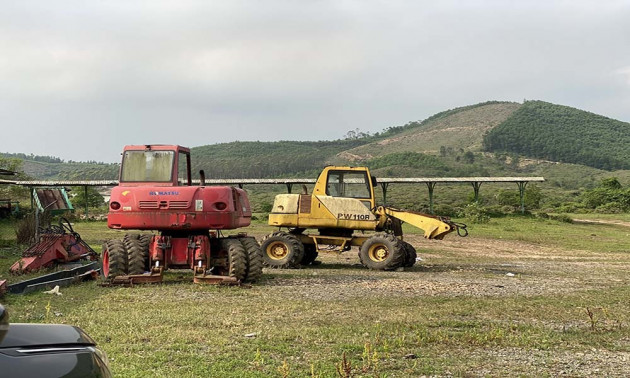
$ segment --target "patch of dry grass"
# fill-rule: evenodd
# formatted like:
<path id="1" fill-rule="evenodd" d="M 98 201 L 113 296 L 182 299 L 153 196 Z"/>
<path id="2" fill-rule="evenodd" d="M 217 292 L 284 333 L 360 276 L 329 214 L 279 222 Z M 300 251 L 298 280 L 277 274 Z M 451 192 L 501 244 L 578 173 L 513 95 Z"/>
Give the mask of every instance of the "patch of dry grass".
<path id="1" fill-rule="evenodd" d="M 414 234 L 409 238 L 425 259 L 406 272 L 373 272 L 359 266 L 356 251 L 322 256 L 323 265 L 297 270 L 266 270 L 263 281 L 251 288 L 194 285 L 189 271 L 168 272 L 166 284 L 128 288 L 104 288 L 92 283 L 62 289 L 63 296 L 49 296 L 42 293 L 5 297 L 14 322 L 59 322 L 79 325 L 95 338 L 110 357 L 110 365 L 117 376 L 132 377 L 148 376 L 295 377 L 373 376 L 402 377 L 429 375 L 461 376 L 552 375 L 588 376 L 593 375 L 624 376 L 630 350 L 630 316 L 625 305 L 630 294 L 630 255 L 621 250 L 628 233 L 616 226 L 601 225 L 605 248 L 595 248 L 595 244 L 585 243 L 577 252 L 569 240 L 582 230 L 571 224 L 553 223 L 548 229 L 549 235 L 539 241 L 515 240 L 511 233 L 501 233 L 502 224 L 491 223 L 467 239 L 450 236 L 444 241 L 429 242 Z M 75 228 L 93 245 L 114 232 L 105 231 L 102 223 L 80 223 Z M 539 230 L 527 219 L 519 218 L 510 226 L 524 231 Z M 259 236 L 270 230 L 256 226 L 249 230 Z M 557 241 L 547 243 L 555 231 Z"/>

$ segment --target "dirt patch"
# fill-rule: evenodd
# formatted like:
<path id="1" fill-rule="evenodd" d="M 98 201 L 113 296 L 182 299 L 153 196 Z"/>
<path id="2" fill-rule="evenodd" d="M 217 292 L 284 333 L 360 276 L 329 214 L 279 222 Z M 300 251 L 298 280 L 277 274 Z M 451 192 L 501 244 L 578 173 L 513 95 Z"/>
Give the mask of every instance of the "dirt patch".
<path id="1" fill-rule="evenodd" d="M 420 259 L 412 268 L 392 272 L 370 271 L 360 265 L 356 249 L 340 254 L 324 253 L 318 258 L 323 264 L 298 270 L 265 269 L 265 289 L 270 288 L 278 300 L 318 303 L 323 312 L 350 310 L 364 303 L 391 303 L 391 298 L 401 299 L 400 303 L 415 302 L 414 298 L 437 298 L 438 306 L 460 303 L 505 303 L 510 316 L 494 313 L 486 307 L 472 310 L 462 315 L 460 320 L 509 333 L 513 327 L 533 327 L 543 335 L 583 334 L 585 338 L 579 345 L 544 347 L 544 342 L 522 342 L 533 347 L 494 345 L 474 348 L 461 343 L 443 352 L 458 367 L 456 371 L 447 370 L 444 376 L 502 376 L 506 375 L 587 377 L 594 376 L 627 376 L 626 366 L 630 363 L 630 339 L 620 338 L 590 348 L 588 338 L 595 334 L 624 329 L 628 326 L 626 315 L 614 309 L 611 313 L 598 300 L 578 299 L 574 305 L 554 307 L 554 299 L 572 295 L 576 298 L 623 288 L 630 286 L 630 254 L 603 251 L 571 250 L 513 240 L 486 239 L 477 237 L 459 238 L 453 237 L 440 241 L 426 240 L 419 235 L 408 235 L 405 239 L 418 248 Z M 586 312 L 586 305 L 594 309 L 598 330 L 592 330 Z M 382 316 L 387 317 L 398 311 L 405 316 L 407 309 L 397 310 L 392 308 Z M 547 312 L 537 312 L 538 304 Z M 527 331 L 513 331 L 517 336 Z"/>
<path id="2" fill-rule="evenodd" d="M 481 376 L 501 376 L 503 372 L 509 368 L 513 372 L 516 368 L 529 376 L 544 376 L 552 372 L 554 376 L 582 377 L 607 376 L 625 376 L 625 372 L 620 371 L 620 365 L 630 364 L 630 352 L 615 352 L 604 350 L 592 349 L 586 352 L 577 352 L 546 350 L 529 350 L 518 348 L 507 348 L 482 351 L 478 349 L 470 353 L 482 361 L 492 361 L 491 365 L 487 362 L 477 373 Z"/>
<path id="3" fill-rule="evenodd" d="M 301 269 L 297 278 L 294 271 L 270 269 L 264 270 L 271 278 L 267 284 L 278 287 L 279 291 L 312 299 L 336 301 L 360 298 L 367 295 L 389 297 L 438 296 L 453 297 L 457 296 L 484 297 L 524 295 L 529 296 L 564 293 L 607 287 L 612 283 L 619 285 L 630 285 L 630 277 L 625 273 L 630 267 L 630 259 L 614 254 L 576 250 L 570 251 L 516 241 L 473 238 L 455 238 L 439 241 L 424 240 L 421 236 L 411 236 L 406 239 L 414 245 L 426 247 L 419 249 L 419 258 L 414 267 L 392 272 L 369 271 L 360 265 L 356 248 L 340 255 L 328 253 L 319 254 L 322 265 Z M 438 252 L 422 253 L 425 249 Z"/>
<path id="4" fill-rule="evenodd" d="M 604 224 L 617 225 L 626 227 L 630 227 L 630 222 L 623 221 L 617 220 L 606 220 L 598 219 L 600 220 L 586 219 L 573 219 L 573 222 L 577 223 L 590 224 Z"/>

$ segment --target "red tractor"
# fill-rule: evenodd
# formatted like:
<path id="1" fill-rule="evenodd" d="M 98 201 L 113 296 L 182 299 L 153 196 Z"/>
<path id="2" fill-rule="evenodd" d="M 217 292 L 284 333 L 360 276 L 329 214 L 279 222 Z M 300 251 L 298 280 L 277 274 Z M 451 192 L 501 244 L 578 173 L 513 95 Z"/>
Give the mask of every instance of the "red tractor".
<path id="1" fill-rule="evenodd" d="M 112 189 L 109 205 L 108 227 L 112 229 L 131 230 L 157 230 L 158 234 L 128 234 L 121 240 L 110 240 L 104 243 L 102 257 L 104 278 L 114 283 L 160 282 L 164 271 L 168 269 L 193 269 L 195 282 L 224 283 L 253 282 L 262 275 L 262 252 L 256 240 L 243 234 L 232 236 L 223 236 L 221 231 L 249 226 L 251 218 L 251 208 L 245 191 L 234 187 L 218 186 L 205 187 L 204 173 L 200 170 L 201 186 L 192 186 L 190 152 L 188 148 L 170 145 L 132 145 L 124 147 L 118 186 Z"/>

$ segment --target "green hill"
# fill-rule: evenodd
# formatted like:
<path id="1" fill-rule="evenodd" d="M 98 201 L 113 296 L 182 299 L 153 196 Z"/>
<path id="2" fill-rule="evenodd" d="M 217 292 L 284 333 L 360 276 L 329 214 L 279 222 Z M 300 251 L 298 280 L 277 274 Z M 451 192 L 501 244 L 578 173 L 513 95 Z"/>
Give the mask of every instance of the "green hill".
<path id="1" fill-rule="evenodd" d="M 0 153 L 0 169 L 3 161 L 20 161 L 19 168 L 24 174 L 30 178 L 41 180 L 99 180 L 116 179 L 118 175 L 119 164 L 114 164 L 94 162 L 65 162 L 58 158 L 48 156 L 28 155 L 21 153 L 16 154 L 4 153 Z"/>
<path id="2" fill-rule="evenodd" d="M 362 139 L 309 142 L 289 141 L 267 142 L 235 142 L 195 147 L 191 149 L 191 157 L 194 173 L 204 168 L 207 178 L 263 178 L 278 177 L 290 175 L 311 175 L 325 166 L 327 161 L 333 156 L 343 151 L 365 143 Z"/>
<path id="3" fill-rule="evenodd" d="M 26 160 L 22 164 L 22 170 L 30 177 L 43 180 L 99 180 L 116 179 L 118 175 L 119 164 L 90 163 L 82 162 L 64 162 L 56 163 L 38 162 Z"/>
<path id="4" fill-rule="evenodd" d="M 421 122 L 413 122 L 408 124 L 395 134 L 363 145 L 349 150 L 337 155 L 333 162 L 338 163 L 364 161 L 374 157 L 401 152 L 417 152 L 438 155 L 442 147 L 457 151 L 480 151 L 484 133 L 508 119 L 521 105 L 517 103 L 492 101 L 458 108 L 439 113 Z"/>
<path id="5" fill-rule="evenodd" d="M 331 164 L 368 165 L 380 176 L 420 176 L 545 175 L 553 186 L 571 189 L 593 186 L 603 176 L 613 174 L 605 170 L 619 170 L 613 173 L 619 177 L 629 177 L 625 170 L 630 167 L 623 159 L 630 145 L 630 124 L 572 108 L 536 101 L 519 103 L 491 101 L 440 112 L 422 121 L 413 121 L 401 126 L 390 127 L 377 134 L 355 133 L 351 139 L 310 142 L 292 141 L 264 142 L 236 142 L 192 147 L 193 172 L 204 169 L 208 178 L 261 178 L 289 176 L 315 177 L 324 165 Z M 17 154 L 4 155 L 11 158 L 22 158 L 22 169 L 32 177 L 40 179 L 108 179 L 117 177 L 118 164 L 64 162 L 52 157 Z M 560 161 L 573 164 L 556 164 Z"/>
<path id="6" fill-rule="evenodd" d="M 528 101 L 515 111 L 512 115 L 499 125 L 488 131 L 483 140 L 484 151 L 497 152 L 508 152 L 541 159 L 578 164 L 606 170 L 621 169 L 630 169 L 630 163 L 627 158 L 630 154 L 630 124 L 581 110 L 539 101 Z"/>

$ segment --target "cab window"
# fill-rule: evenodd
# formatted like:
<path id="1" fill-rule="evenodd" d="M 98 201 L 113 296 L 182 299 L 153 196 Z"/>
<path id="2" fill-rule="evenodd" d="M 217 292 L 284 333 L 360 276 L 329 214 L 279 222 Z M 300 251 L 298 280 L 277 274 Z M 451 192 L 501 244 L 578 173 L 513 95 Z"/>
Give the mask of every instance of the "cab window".
<path id="1" fill-rule="evenodd" d="M 371 198 L 370 188 L 366 172 L 329 171 L 326 189 L 326 194 L 335 197 L 366 198 Z"/>
<path id="2" fill-rule="evenodd" d="M 182 152 L 180 152 L 178 156 L 178 176 L 179 184 L 182 185 L 188 185 L 188 173 L 187 154 Z"/>
<path id="3" fill-rule="evenodd" d="M 171 181 L 172 175 L 174 155 L 174 151 L 124 151 L 120 181 L 123 182 L 166 182 Z"/>

